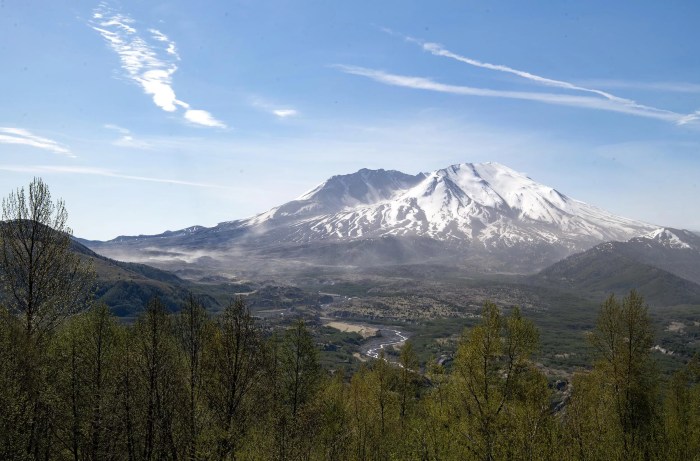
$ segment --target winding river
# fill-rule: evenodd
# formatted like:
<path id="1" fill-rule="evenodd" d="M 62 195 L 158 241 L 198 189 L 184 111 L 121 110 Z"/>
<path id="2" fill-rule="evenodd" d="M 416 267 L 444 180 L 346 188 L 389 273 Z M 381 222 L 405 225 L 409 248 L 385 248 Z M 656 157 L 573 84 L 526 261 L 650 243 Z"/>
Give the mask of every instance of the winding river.
<path id="1" fill-rule="evenodd" d="M 395 329 L 381 328 L 379 330 L 381 336 L 368 340 L 367 343 L 362 346 L 363 352 L 366 356 L 377 359 L 379 357 L 381 350 L 382 350 L 390 346 L 399 345 L 405 342 L 409 338 L 400 331 Z"/>

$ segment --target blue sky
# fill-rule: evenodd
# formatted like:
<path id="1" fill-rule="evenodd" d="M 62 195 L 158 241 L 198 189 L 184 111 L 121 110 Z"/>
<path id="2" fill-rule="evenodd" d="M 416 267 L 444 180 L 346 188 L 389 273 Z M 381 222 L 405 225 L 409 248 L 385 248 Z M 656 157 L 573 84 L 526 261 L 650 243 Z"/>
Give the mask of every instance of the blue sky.
<path id="1" fill-rule="evenodd" d="M 625 216 L 662 225 L 700 229 L 699 175 L 700 167 L 700 65 L 698 58 L 700 4 L 693 1 L 576 2 L 366 1 L 127 1 L 117 2 L 0 0 L 0 182 L 5 194 L 41 175 L 55 196 L 65 198 L 75 235 L 102 240 L 120 235 L 147 234 L 247 217 L 294 198 L 332 175 L 350 173 L 366 166 L 415 173 L 464 162 L 498 161 L 573 197 Z"/>

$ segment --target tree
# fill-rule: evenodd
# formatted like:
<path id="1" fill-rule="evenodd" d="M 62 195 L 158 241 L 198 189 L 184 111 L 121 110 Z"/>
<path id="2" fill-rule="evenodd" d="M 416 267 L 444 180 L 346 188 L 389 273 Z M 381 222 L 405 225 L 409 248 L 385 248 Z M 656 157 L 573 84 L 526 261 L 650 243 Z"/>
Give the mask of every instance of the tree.
<path id="1" fill-rule="evenodd" d="M 621 303 L 612 296 L 604 303 L 598 320 L 597 331 L 591 337 L 591 341 L 598 351 L 599 360 L 596 365 L 609 380 L 613 394 L 614 407 L 616 415 L 624 436 L 622 441 L 624 457 L 629 457 L 640 450 L 647 452 L 651 447 L 649 446 L 658 414 L 657 397 L 658 373 L 651 358 L 651 348 L 653 344 L 653 333 L 650 319 L 643 298 L 633 290 Z"/>
<path id="2" fill-rule="evenodd" d="M 136 368 L 144 385 L 144 399 L 138 406 L 145 414 L 144 421 L 145 425 L 142 454 L 143 460 L 162 459 L 176 459 L 178 451 L 175 439 L 177 418 L 179 381 L 183 374 L 179 366 L 171 316 L 158 298 L 154 298 L 149 303 L 145 312 L 135 325 L 135 336 L 137 352 L 136 359 L 137 363 Z"/>
<path id="3" fill-rule="evenodd" d="M 101 305 L 72 317 L 60 327 L 52 338 L 49 356 L 51 372 L 52 405 L 57 416 L 53 431 L 59 443 L 53 443 L 54 449 L 74 459 L 117 459 L 113 452 L 114 427 L 116 423 L 114 408 L 117 379 L 117 357 L 121 344 L 120 327 L 105 305 Z"/>
<path id="4" fill-rule="evenodd" d="M 205 308 L 191 293 L 186 303 L 179 315 L 177 325 L 178 337 L 186 369 L 186 388 L 188 396 L 186 415 L 186 434 L 185 441 L 187 457 L 191 460 L 197 459 L 198 447 L 202 424 L 201 419 L 200 405 L 203 383 L 202 368 L 205 338 L 210 331 L 210 323 Z"/>
<path id="5" fill-rule="evenodd" d="M 667 450 L 665 454 L 666 459 L 673 460 L 681 460 L 698 459 L 700 455 L 700 361 L 696 355 L 684 368 L 675 373 L 669 383 L 665 403 L 665 424 L 667 440 Z"/>
<path id="6" fill-rule="evenodd" d="M 292 417 L 296 417 L 298 413 L 314 396 L 321 376 L 321 372 L 318 360 L 318 352 L 311 335 L 303 321 L 299 320 L 286 332 L 282 343 L 280 368 L 284 402 L 288 407 Z"/>
<path id="7" fill-rule="evenodd" d="M 318 351 L 310 332 L 302 320 L 297 320 L 291 327 L 285 331 L 280 342 L 274 346 L 277 350 L 275 353 L 277 361 L 275 373 L 276 397 L 278 406 L 275 424 L 276 428 L 276 454 L 277 459 L 308 458 L 311 449 L 314 432 L 317 428 L 317 415 L 314 411 L 313 404 L 317 395 L 322 376 L 318 358 Z"/>
<path id="8" fill-rule="evenodd" d="M 235 459 L 248 430 L 252 411 L 250 402 L 252 391 L 262 373 L 262 363 L 260 355 L 261 340 L 259 331 L 243 299 L 239 297 L 227 306 L 218 320 L 218 328 L 208 344 L 205 385 L 207 400 L 215 420 L 217 432 L 217 455 L 219 459 Z"/>
<path id="9" fill-rule="evenodd" d="M 396 438 L 394 429 L 398 429 L 398 424 L 400 409 L 400 402 L 399 397 L 395 391 L 398 376 L 394 365 L 387 361 L 383 348 L 379 353 L 379 357 L 371 362 L 371 369 L 367 376 L 369 392 L 366 398 L 374 411 L 377 424 L 373 425 L 374 430 L 372 435 L 374 443 L 373 452 L 374 459 L 389 459 L 391 453 L 395 447 Z"/>
<path id="10" fill-rule="evenodd" d="M 408 415 L 409 410 L 416 395 L 418 384 L 417 380 L 419 369 L 419 365 L 418 358 L 410 341 L 406 341 L 401 349 L 400 358 L 400 378 L 399 383 L 400 405 L 400 414 L 402 429 Z"/>
<path id="11" fill-rule="evenodd" d="M 2 221 L 0 225 L 0 289 L 5 310 L 20 323 L 11 322 L 12 343 L 16 344 L 19 354 L 13 361 L 17 366 L 13 379 L 14 383 L 20 383 L 23 421 L 17 421 L 21 434 L 15 440 L 22 440 L 27 457 L 38 459 L 49 456 L 51 445 L 48 435 L 53 429 L 54 418 L 47 373 L 49 369 L 47 349 L 49 335 L 63 319 L 86 306 L 90 299 L 94 277 L 90 266 L 71 250 L 70 230 L 67 226 L 67 214 L 63 201 L 53 202 L 47 186 L 41 179 L 35 178 L 27 190 L 20 188 L 2 200 Z"/>
<path id="12" fill-rule="evenodd" d="M 626 459 L 649 458 L 655 455 L 657 437 L 660 432 L 660 413 L 658 393 L 658 372 L 651 357 L 653 338 L 652 326 L 643 298 L 633 291 L 620 302 L 612 295 L 603 303 L 594 332 L 588 337 L 598 356 L 592 372 L 577 376 L 574 380 L 574 390 L 570 407 L 570 425 L 577 438 L 577 444 L 580 448 L 579 457 L 590 456 L 591 450 L 601 449 L 612 458 Z M 602 434 L 600 428 L 606 428 Z"/>
<path id="13" fill-rule="evenodd" d="M 516 307 L 508 318 L 503 317 L 495 304 L 486 301 L 482 315 L 482 322 L 463 336 L 455 361 L 456 375 L 453 383 L 457 414 L 455 415 L 464 444 L 463 457 L 487 460 L 499 459 L 505 457 L 519 459 L 528 458 L 527 452 L 532 450 L 532 445 L 517 447 L 514 439 L 524 428 L 519 414 L 541 414 L 542 400 L 547 401 L 546 381 L 537 377 L 538 373 L 528 359 L 538 345 L 538 334 L 533 324 L 523 318 Z M 529 438 L 528 444 L 536 443 L 538 438 Z M 532 392 L 528 389 L 532 386 L 537 387 Z"/>
<path id="14" fill-rule="evenodd" d="M 90 265 L 71 250 L 71 230 L 67 225 L 67 212 L 63 200 L 52 201 L 48 186 L 38 177 L 30 183 L 27 193 L 23 187 L 2 200 L 2 222 L 0 226 L 0 275 L 8 309 L 22 318 L 27 336 L 41 336 L 52 329 L 64 318 L 82 308 L 90 298 L 94 276 Z"/>
<path id="15" fill-rule="evenodd" d="M 28 347 L 28 341 L 17 318 L 10 314 L 0 305 L 0 390 L 0 455 L 0 459 L 31 459 L 31 452 L 27 452 L 32 442 L 33 412 L 34 391 L 36 387 L 33 383 L 39 379 L 37 367 L 27 367 L 35 356 L 32 348 Z"/>
<path id="16" fill-rule="evenodd" d="M 319 394 L 318 403 L 321 421 L 316 447 L 317 456 L 322 459 L 337 460 L 347 460 L 350 455 L 350 441 L 351 435 L 348 387 L 345 383 L 345 377 L 342 371 L 336 371 L 334 376 L 326 381 Z"/>

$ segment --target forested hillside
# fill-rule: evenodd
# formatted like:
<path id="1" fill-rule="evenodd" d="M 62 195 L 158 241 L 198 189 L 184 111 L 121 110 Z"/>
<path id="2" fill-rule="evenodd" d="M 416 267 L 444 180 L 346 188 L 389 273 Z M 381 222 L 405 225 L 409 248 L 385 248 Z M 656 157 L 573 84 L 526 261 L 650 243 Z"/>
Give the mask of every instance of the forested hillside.
<path id="1" fill-rule="evenodd" d="M 633 293 L 621 301 L 610 297 L 603 305 L 597 329 L 589 338 L 600 354 L 590 370 L 578 371 L 558 403 L 544 375 L 532 364 L 531 355 L 537 348 L 538 332 L 517 310 L 505 317 L 494 304 L 485 305 L 479 326 L 464 332 L 454 364 L 448 369 L 434 363 L 419 364 L 409 342 L 402 347 L 399 365 L 380 358 L 364 363 L 354 375 L 319 367 L 317 344 L 301 320 L 284 331 L 267 332 L 254 322 L 241 299 L 233 302 L 214 320 L 194 298 L 177 314 L 169 313 L 156 298 L 137 322 L 129 327 L 117 321 L 105 307 L 95 306 L 62 322 L 54 331 L 42 335 L 25 329 L 20 315 L 3 310 L 0 344 L 0 458 L 5 459 L 561 459 L 692 459 L 700 453 L 700 368 L 695 360 L 666 383 L 661 381 L 650 356 L 651 330 L 642 299 Z"/>

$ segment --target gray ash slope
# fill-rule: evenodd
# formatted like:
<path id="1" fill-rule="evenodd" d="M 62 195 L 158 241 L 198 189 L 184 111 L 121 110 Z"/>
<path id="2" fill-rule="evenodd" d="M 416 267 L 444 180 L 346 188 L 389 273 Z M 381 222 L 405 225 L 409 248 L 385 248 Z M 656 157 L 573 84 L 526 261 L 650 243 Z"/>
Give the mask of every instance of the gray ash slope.
<path id="1" fill-rule="evenodd" d="M 216 272 L 236 276 L 245 273 L 271 274 L 320 266 L 355 267 L 416 263 L 437 263 L 455 265 L 485 271 L 531 273 L 572 254 L 611 240 L 625 241 L 655 231 L 655 226 L 617 216 L 569 197 L 505 166 L 495 163 L 470 164 L 465 163 L 427 173 L 412 175 L 394 171 L 364 169 L 352 174 L 335 176 L 294 200 L 250 218 L 222 223 L 210 228 L 197 226 L 152 236 L 123 236 L 107 242 L 83 241 L 93 250 L 117 259 L 140 262 L 173 270 L 186 277 Z"/>

